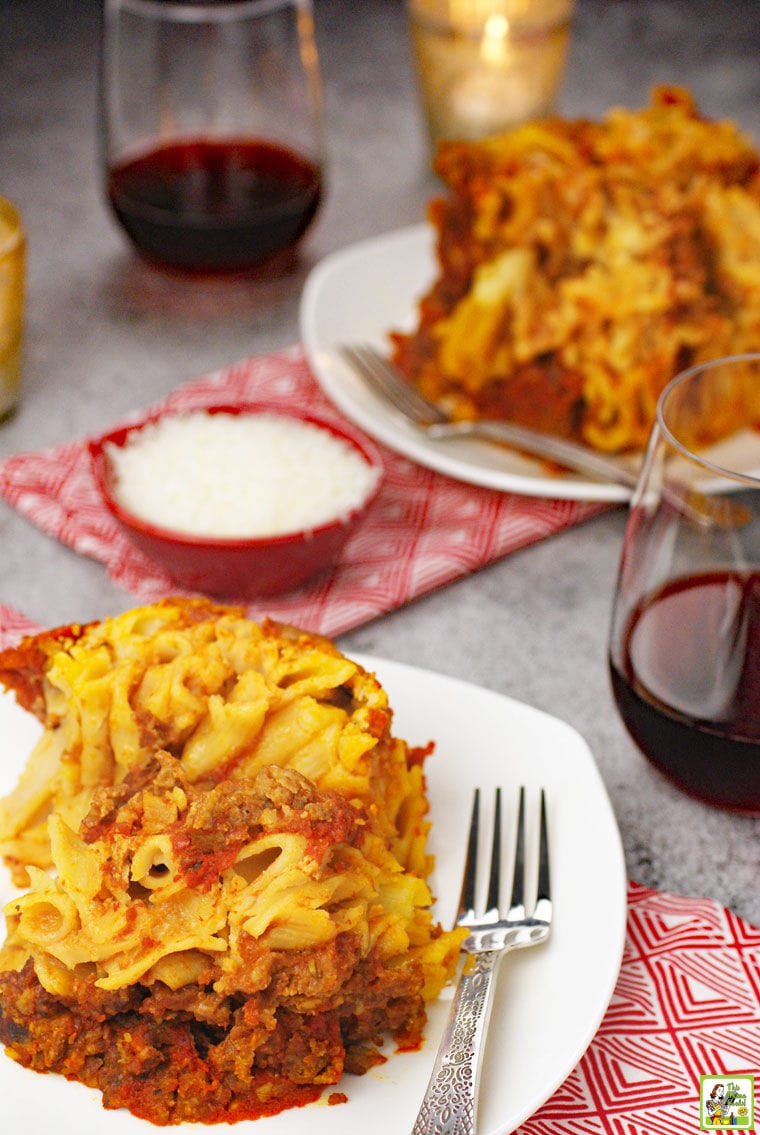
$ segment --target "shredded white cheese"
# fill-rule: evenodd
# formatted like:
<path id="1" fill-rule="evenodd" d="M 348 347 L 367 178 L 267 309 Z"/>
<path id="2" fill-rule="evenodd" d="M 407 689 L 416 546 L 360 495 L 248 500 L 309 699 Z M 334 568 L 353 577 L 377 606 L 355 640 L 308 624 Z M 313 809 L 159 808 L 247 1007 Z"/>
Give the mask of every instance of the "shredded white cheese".
<path id="1" fill-rule="evenodd" d="M 352 445 L 321 427 L 274 413 L 240 414 L 198 412 L 166 417 L 130 434 L 125 445 L 105 447 L 115 475 L 114 496 L 123 507 L 149 523 L 190 535 L 220 538 L 266 537 L 310 530 L 342 517 L 361 504 L 375 486 L 379 474 Z"/>

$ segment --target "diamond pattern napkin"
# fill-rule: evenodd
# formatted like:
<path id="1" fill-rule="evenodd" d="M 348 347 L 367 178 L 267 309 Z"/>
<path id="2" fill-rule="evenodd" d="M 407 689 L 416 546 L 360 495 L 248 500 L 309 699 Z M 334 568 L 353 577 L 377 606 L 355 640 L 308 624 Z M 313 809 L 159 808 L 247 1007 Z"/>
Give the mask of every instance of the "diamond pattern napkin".
<path id="1" fill-rule="evenodd" d="M 365 524 L 349 542 L 335 570 L 298 591 L 268 601 L 262 606 L 248 605 L 253 619 L 265 615 L 334 637 L 522 547 L 541 540 L 595 514 L 609 506 L 517 496 L 454 481 L 381 447 L 386 471 L 383 488 Z M 0 462 L 0 495 L 35 525 L 79 552 L 100 561 L 118 585 L 145 603 L 180 591 L 164 571 L 133 546 L 102 503 L 91 473 L 86 438 L 35 453 L 17 454 Z M 238 400 L 261 402 L 275 409 L 298 408 L 342 425 L 346 422 L 319 389 L 299 346 L 271 355 L 254 357 L 184 385 L 156 406 L 178 411 Z"/>
<path id="2" fill-rule="evenodd" d="M 629 883 L 627 937 L 620 974 L 609 1008 L 594 1039 L 574 1071 L 540 1110 L 518 1129 L 520 1135 L 643 1135 L 663 1130 L 672 1135 L 696 1135 L 700 1126 L 700 1076 L 754 1075 L 760 1088 L 760 932 L 714 900 L 682 897 Z"/>

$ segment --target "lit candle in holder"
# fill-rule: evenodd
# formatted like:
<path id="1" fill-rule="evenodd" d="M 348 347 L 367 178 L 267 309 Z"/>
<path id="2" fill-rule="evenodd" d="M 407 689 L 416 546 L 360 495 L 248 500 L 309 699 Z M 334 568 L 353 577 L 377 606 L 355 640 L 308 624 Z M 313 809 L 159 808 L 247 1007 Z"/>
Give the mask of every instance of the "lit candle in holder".
<path id="1" fill-rule="evenodd" d="M 408 0 L 410 27 L 420 89 L 432 143 L 444 138 L 479 139 L 531 119 L 543 117 L 554 111 L 565 68 L 573 0 Z"/>

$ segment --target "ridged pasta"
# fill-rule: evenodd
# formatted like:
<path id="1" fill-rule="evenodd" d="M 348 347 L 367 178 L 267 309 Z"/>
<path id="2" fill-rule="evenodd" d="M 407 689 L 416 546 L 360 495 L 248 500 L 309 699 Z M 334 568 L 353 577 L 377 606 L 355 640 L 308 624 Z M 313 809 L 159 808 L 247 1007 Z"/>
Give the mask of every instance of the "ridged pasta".
<path id="1" fill-rule="evenodd" d="M 481 142 L 449 141 L 440 146 L 435 165 L 448 193 L 430 202 L 429 216 L 437 236 L 437 279 L 419 302 L 415 329 L 391 334 L 392 357 L 410 382 L 457 420 L 478 417 L 512 420 L 611 452 L 641 449 L 646 444 L 660 391 L 677 372 L 708 359 L 757 349 L 760 320 L 760 154 L 734 123 L 708 120 L 685 89 L 661 86 L 642 110 L 614 108 L 600 121 L 555 118 L 532 122 Z"/>
<path id="2" fill-rule="evenodd" d="M 245 1119 L 308 1100 L 346 1071 L 362 1072 L 380 1058 L 376 1041 L 386 1027 L 406 1045 L 420 1042 L 426 1002 L 437 995 L 455 965 L 462 934 L 442 931 L 431 915 L 423 752 L 393 736 L 387 695 L 375 679 L 326 640 L 273 624 L 255 625 L 238 610 L 198 601 L 168 601 L 95 624 L 39 636 L 0 656 L 1 678 L 43 722 L 44 732 L 15 790 L 0 805 L 0 846 L 26 892 L 5 906 L 9 934 L 0 953 L 0 1037 L 12 1057 L 36 1069 L 58 1071 L 102 1089 L 106 1107 L 124 1106 L 156 1123 Z"/>

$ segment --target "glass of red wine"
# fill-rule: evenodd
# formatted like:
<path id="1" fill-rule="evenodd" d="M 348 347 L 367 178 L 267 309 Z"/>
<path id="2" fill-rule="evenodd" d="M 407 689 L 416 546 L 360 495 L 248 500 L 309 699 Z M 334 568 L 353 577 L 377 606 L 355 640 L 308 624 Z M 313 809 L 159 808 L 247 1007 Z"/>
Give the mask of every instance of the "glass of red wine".
<path id="1" fill-rule="evenodd" d="M 644 755 L 675 784 L 701 800 L 734 811 L 760 814 L 760 353 L 715 360 L 686 370 L 671 382 L 661 396 L 641 475 L 630 505 L 612 616 L 609 661 L 613 696 L 628 731 Z"/>
<path id="2" fill-rule="evenodd" d="M 310 0 L 105 0 L 100 71 L 100 139 L 106 191 L 113 212 L 140 255 L 157 266 L 194 274 L 241 273 L 289 260 L 318 210 L 323 191 L 324 159 L 321 83 Z"/>

